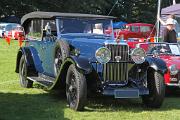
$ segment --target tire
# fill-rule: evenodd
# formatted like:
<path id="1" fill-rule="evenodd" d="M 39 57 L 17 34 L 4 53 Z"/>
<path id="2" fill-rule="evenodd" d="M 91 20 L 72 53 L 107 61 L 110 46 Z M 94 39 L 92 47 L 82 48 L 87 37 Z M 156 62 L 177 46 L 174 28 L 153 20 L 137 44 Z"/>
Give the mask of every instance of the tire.
<path id="1" fill-rule="evenodd" d="M 76 110 L 76 111 L 80 111 L 83 110 L 86 103 L 87 97 L 87 85 L 85 76 L 81 73 L 77 71 L 78 70 L 74 67 L 76 66 L 72 64 L 68 69 L 66 80 L 66 95 L 68 104 L 70 108 Z"/>
<path id="2" fill-rule="evenodd" d="M 148 80 L 147 81 L 148 85 L 147 85 L 149 89 L 149 95 L 143 96 L 142 99 L 143 103 L 148 107 L 153 108 L 157 108 L 161 107 L 162 104 L 164 99 L 165 93 L 165 87 L 164 78 L 162 74 L 160 72 L 156 71 L 150 71 L 148 76 Z"/>
<path id="3" fill-rule="evenodd" d="M 33 84 L 33 81 L 28 80 L 27 77 L 27 66 L 25 58 L 25 56 L 23 55 L 20 60 L 19 69 L 19 75 L 20 81 L 20 85 L 25 88 L 32 88 Z"/>
<path id="4" fill-rule="evenodd" d="M 61 64 L 64 62 L 65 58 L 69 57 L 69 53 L 70 49 L 68 43 L 65 41 L 57 40 L 55 48 L 54 63 L 54 72 L 55 76 L 57 76 L 60 70 Z"/>

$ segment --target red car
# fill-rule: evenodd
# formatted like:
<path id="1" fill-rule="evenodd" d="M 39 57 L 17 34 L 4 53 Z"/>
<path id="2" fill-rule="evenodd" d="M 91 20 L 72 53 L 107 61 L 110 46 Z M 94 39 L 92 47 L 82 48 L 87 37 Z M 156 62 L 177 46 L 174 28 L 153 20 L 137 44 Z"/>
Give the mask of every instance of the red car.
<path id="1" fill-rule="evenodd" d="M 120 30 L 117 29 L 117 31 L 115 28 L 114 32 L 115 30 L 115 37 L 121 36 L 123 35 L 125 40 L 128 40 L 130 38 L 147 38 L 154 37 L 156 32 L 155 28 L 153 24 L 139 23 L 132 23 L 130 24 L 126 24 L 124 29 Z"/>
<path id="2" fill-rule="evenodd" d="M 12 38 L 10 39 L 14 39 L 18 40 L 20 38 L 18 37 L 24 36 L 24 31 L 23 27 L 19 26 L 16 26 L 16 27 L 12 29 L 12 30 L 8 32 L 8 37 Z"/>
<path id="3" fill-rule="evenodd" d="M 179 47 L 178 43 L 142 43 L 135 45 L 142 48 L 146 51 L 146 52 L 148 56 L 151 56 L 161 58 L 164 62 L 165 60 L 166 65 L 168 69 L 168 70 L 165 75 L 164 73 L 165 82 L 166 86 L 176 87 L 180 87 L 180 45 Z"/>

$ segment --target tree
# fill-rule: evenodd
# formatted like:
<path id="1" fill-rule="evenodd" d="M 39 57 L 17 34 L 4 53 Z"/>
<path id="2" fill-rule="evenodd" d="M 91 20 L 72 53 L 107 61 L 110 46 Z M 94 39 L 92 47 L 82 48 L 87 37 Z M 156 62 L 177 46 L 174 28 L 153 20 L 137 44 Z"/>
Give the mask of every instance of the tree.
<path id="1" fill-rule="evenodd" d="M 113 16 L 117 17 L 117 21 L 136 22 L 155 23 L 156 19 L 157 7 L 158 0 L 118 0 L 118 3 L 116 4 L 114 8 L 112 9 L 113 6 L 116 2 L 117 0 L 52 0 L 54 1 L 46 0 L 38 0 L 40 1 L 34 0 L 11 0 L 13 1 L 7 0 L 2 0 L 0 6 L 0 16 L 1 18 L 9 16 L 14 15 L 20 18 L 24 15 L 30 12 L 35 11 L 52 11 L 63 12 L 84 13 L 97 14 L 108 15 L 111 9 L 113 10 L 112 11 L 110 15 Z M 172 5 L 172 0 L 163 0 L 162 3 L 162 7 L 166 7 L 167 6 Z M 177 3 L 180 3 L 180 0 L 176 0 Z"/>

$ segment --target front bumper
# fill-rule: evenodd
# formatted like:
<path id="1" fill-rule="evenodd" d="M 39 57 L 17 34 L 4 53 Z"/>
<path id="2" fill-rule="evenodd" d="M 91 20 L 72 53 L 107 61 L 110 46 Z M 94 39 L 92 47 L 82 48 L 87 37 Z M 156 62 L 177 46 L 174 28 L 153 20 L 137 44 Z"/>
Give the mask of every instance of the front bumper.
<path id="1" fill-rule="evenodd" d="M 114 96 L 116 98 L 138 98 L 142 95 L 148 95 L 149 94 L 149 90 L 146 88 L 127 88 L 115 89 L 105 88 L 103 91 L 103 95 L 112 96 Z"/>

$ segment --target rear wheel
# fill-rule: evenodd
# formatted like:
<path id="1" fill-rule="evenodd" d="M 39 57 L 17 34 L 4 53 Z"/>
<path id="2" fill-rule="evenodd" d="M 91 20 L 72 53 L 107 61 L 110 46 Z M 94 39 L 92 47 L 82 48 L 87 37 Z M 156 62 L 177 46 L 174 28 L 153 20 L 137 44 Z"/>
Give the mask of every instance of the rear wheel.
<path id="1" fill-rule="evenodd" d="M 84 107 L 86 103 L 87 95 L 87 88 L 86 79 L 84 75 L 82 73 L 78 72 L 76 68 L 75 69 L 75 65 L 71 64 L 69 68 L 67 73 L 66 82 L 66 91 L 67 101 L 69 105 L 70 108 L 75 110 L 78 111 L 83 110 Z"/>
<path id="2" fill-rule="evenodd" d="M 27 66 L 25 58 L 25 56 L 23 55 L 20 60 L 19 69 L 19 75 L 20 81 L 20 85 L 25 88 L 31 88 L 33 85 L 33 81 L 28 80 L 27 77 Z"/>
<path id="3" fill-rule="evenodd" d="M 148 84 L 149 91 L 149 95 L 143 96 L 142 99 L 144 104 L 148 107 L 155 108 L 159 108 L 162 104 L 164 99 L 165 93 L 165 87 L 164 78 L 162 74 L 160 72 L 156 71 L 149 71 L 151 72 L 147 72 L 149 73 L 147 82 Z"/>

